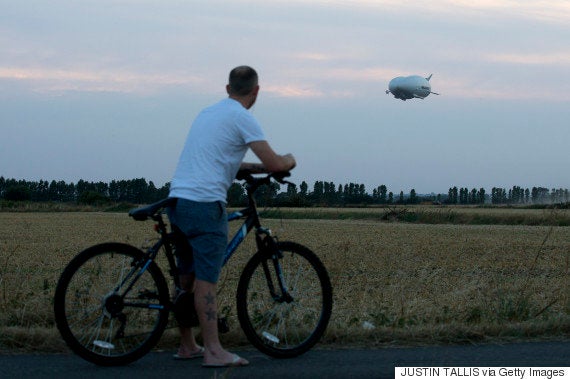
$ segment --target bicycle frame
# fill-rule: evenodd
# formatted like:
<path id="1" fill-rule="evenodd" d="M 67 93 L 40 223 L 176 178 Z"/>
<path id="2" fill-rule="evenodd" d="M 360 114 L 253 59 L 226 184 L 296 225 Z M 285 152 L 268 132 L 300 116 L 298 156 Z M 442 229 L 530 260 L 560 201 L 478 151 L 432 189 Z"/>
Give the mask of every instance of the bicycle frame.
<path id="1" fill-rule="evenodd" d="M 232 212 L 228 216 L 228 222 L 234 221 L 240 219 L 245 218 L 244 223 L 236 232 L 228 244 L 223 261 L 223 266 L 227 263 L 231 257 L 245 238 L 254 227 L 257 231 L 257 235 L 264 234 L 271 235 L 271 230 L 261 227 L 258 214 L 255 207 L 250 206 L 239 211 Z"/>
<path id="2" fill-rule="evenodd" d="M 271 237 L 271 231 L 261 225 L 254 195 L 256 189 L 262 184 L 269 183 L 268 177 L 254 182 L 247 187 L 248 206 L 238 211 L 234 211 L 228 215 L 228 222 L 230 222 L 245 218 L 244 222 L 232 237 L 227 246 L 224 256 L 222 266 L 225 266 L 240 245 L 245 239 L 252 229 L 256 228 L 256 243 L 259 251 L 264 251 L 267 247 L 263 242 L 262 236 Z M 147 259 L 144 266 L 141 270 L 138 275 L 142 275 L 152 260 L 154 261 L 161 247 L 164 246 L 169 268 L 169 274 L 173 278 L 176 288 L 181 288 L 174 256 L 174 251 L 176 235 L 176 231 L 167 232 L 167 225 L 164 220 L 161 212 L 150 217 L 156 222 L 155 229 L 162 237 L 151 247 L 147 249 Z M 276 262 L 274 264 L 279 281 L 279 285 L 283 293 L 282 297 L 276 295 L 272 281 L 267 273 L 269 287 L 275 299 L 290 299 L 286 289 L 279 264 L 280 263 Z"/>

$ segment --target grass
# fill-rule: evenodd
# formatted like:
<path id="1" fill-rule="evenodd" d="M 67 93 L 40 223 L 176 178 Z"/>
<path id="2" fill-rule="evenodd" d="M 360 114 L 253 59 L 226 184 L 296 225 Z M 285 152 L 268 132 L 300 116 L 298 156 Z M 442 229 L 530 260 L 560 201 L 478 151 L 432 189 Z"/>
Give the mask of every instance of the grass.
<path id="1" fill-rule="evenodd" d="M 316 210 L 346 217 L 318 219 L 286 218 L 267 220 L 266 224 L 283 240 L 293 240 L 309 247 L 319 255 L 328 269 L 334 289 L 335 300 L 332 320 L 321 344 L 335 346 L 355 345 L 365 347 L 393 344 L 401 345 L 537 339 L 542 338 L 567 338 L 570 334 L 570 226 L 558 226 L 557 221 L 546 222 L 542 225 L 481 225 L 453 224 L 457 219 L 442 223 L 379 222 L 384 211 L 379 209 L 353 210 Z M 0 351 L 28 351 L 61 352 L 67 350 L 54 327 L 52 308 L 53 293 L 58 277 L 69 260 L 81 250 L 96 243 L 112 241 L 129 243 L 139 247 L 154 237 L 151 223 L 134 222 L 122 213 L 74 212 L 0 213 L 0 347 Z M 221 283 L 220 306 L 228 316 L 232 332 L 223 336 L 225 345 L 247 345 L 235 314 L 235 288 L 241 269 L 254 251 L 254 241 L 249 237 L 224 270 Z M 563 211 L 523 210 L 504 209 L 494 210 L 472 208 L 465 211 L 471 217 L 519 217 L 528 221 L 551 217 L 568 217 Z M 177 332 L 171 329 L 162 339 L 160 347 L 172 349 L 176 346 Z"/>
<path id="2" fill-rule="evenodd" d="M 268 209 L 262 212 L 262 216 L 266 218 L 299 219 L 357 220 L 388 221 L 398 221 L 411 223 L 434 224 L 488 225 L 517 225 L 570 226 L 570 210 L 566 209 L 551 208 L 495 207 L 457 206 L 425 206 L 421 205 L 413 206 L 401 206 L 366 208 L 290 208 Z"/>

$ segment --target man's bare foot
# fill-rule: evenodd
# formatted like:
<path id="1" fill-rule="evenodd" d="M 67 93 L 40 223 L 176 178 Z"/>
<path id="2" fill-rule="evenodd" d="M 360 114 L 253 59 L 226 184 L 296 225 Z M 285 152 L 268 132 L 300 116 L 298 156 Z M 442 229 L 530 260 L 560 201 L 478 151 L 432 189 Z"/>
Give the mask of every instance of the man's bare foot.
<path id="1" fill-rule="evenodd" d="M 203 362 L 202 367 L 212 368 L 229 367 L 241 367 L 249 365 L 249 361 L 235 354 L 231 354 L 231 360 L 225 361 L 221 361 L 217 363 L 204 363 Z"/>
<path id="2" fill-rule="evenodd" d="M 189 349 L 181 345 L 179 348 L 177 353 L 172 356 L 176 359 L 180 359 L 181 360 L 199 358 L 204 356 L 205 349 L 201 346 L 197 346 L 196 349 Z"/>

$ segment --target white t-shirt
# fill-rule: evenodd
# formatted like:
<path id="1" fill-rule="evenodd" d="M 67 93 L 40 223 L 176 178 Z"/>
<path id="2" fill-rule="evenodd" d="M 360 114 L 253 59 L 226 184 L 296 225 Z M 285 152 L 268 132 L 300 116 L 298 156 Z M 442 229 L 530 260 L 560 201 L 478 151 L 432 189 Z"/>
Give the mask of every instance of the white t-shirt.
<path id="1" fill-rule="evenodd" d="M 170 197 L 176 197 L 201 202 L 226 201 L 228 190 L 234 179 L 251 142 L 265 140 L 265 136 L 259 124 L 252 114 L 237 101 L 227 98 L 203 110 L 194 121 L 190 130 L 170 187 Z"/>

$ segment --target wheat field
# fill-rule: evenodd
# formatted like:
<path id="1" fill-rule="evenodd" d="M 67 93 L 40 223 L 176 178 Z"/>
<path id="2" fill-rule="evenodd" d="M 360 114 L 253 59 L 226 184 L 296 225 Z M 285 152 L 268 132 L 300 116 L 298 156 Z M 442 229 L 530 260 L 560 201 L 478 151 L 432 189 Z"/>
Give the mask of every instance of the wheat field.
<path id="1" fill-rule="evenodd" d="M 264 220 L 279 238 L 304 244 L 317 253 L 329 271 L 334 293 L 333 316 L 320 346 L 370 346 L 472 342 L 520 339 L 567 338 L 570 334 L 570 226 L 455 225 L 447 224 L 434 225 L 358 220 L 290 220 Z M 94 244 L 113 241 L 129 243 L 139 248 L 155 237 L 151 222 L 134 222 L 124 213 L 63 212 L 59 213 L 0 213 L 0 351 L 36 351 L 59 352 L 67 351 L 54 326 L 52 299 L 58 277 L 69 260 L 80 251 Z M 250 235 L 224 269 L 220 284 L 220 309 L 227 314 L 232 332 L 222 336 L 226 345 L 247 345 L 235 314 L 235 290 L 241 269 L 254 251 L 254 241 Z M 164 335 L 160 348 L 175 348 L 176 332 L 174 327 Z"/>

